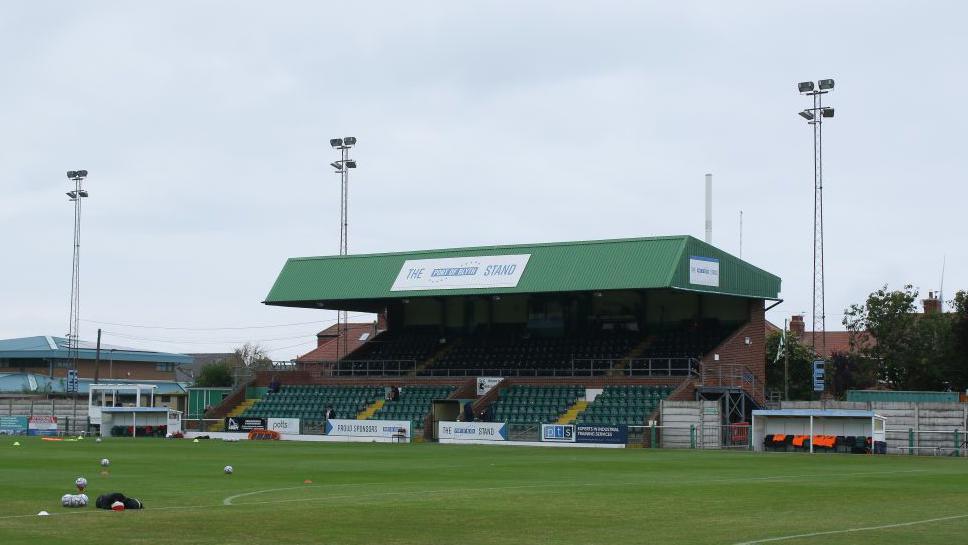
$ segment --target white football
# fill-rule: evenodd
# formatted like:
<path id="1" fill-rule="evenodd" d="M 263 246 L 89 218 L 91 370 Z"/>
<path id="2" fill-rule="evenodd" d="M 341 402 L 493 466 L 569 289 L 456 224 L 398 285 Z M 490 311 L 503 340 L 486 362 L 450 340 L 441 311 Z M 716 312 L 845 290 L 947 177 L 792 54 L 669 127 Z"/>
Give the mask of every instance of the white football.
<path id="1" fill-rule="evenodd" d="M 78 489 L 82 491 L 86 488 L 88 484 L 86 478 L 82 477 L 78 477 L 75 482 L 75 484 Z"/>
<path id="2" fill-rule="evenodd" d="M 71 500 L 72 496 L 71 494 L 66 494 L 62 496 L 61 501 L 63 507 L 69 507 L 70 505 Z"/>
<path id="3" fill-rule="evenodd" d="M 81 506 L 83 507 L 87 505 L 89 501 L 89 497 L 85 494 L 81 493 L 83 494 L 79 494 L 79 497 L 81 501 Z"/>
<path id="4" fill-rule="evenodd" d="M 106 458 L 105 458 L 100 461 L 100 465 L 103 467 L 107 467 L 110 466 L 110 460 Z"/>
<path id="5" fill-rule="evenodd" d="M 230 465 L 226 465 L 223 470 L 225 474 L 232 474 L 233 472 L 233 467 Z"/>
<path id="6" fill-rule="evenodd" d="M 95 441 L 97 442 L 95 443 L 101 443 L 102 439 L 99 437 L 97 437 Z"/>

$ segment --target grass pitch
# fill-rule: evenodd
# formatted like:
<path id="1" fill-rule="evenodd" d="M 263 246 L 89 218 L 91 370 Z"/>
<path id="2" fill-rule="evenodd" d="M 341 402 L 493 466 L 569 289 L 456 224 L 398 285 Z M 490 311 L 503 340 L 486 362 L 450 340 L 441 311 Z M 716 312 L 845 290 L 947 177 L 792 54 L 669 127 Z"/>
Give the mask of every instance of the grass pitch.
<path id="1" fill-rule="evenodd" d="M 632 543 L 725 544 L 757 542 L 790 544 L 937 544 L 964 543 L 968 529 L 968 459 L 786 454 L 636 449 L 623 450 L 471 446 L 256 442 L 120 439 L 50 442 L 20 437 L 21 447 L 12 447 L 13 437 L 0 437 L 0 544 L 250 544 L 546 544 Z M 146 510 L 117 513 L 92 508 L 95 495 L 116 490 L 144 500 Z M 92 505 L 83 509 L 61 508 L 59 500 L 79 475 L 88 478 Z M 109 475 L 101 475 L 100 458 L 110 458 Z M 822 532 L 832 533 L 787 539 L 774 538 Z M 225 464 L 234 466 L 234 475 L 222 474 Z M 35 516 L 44 509 L 54 516 Z"/>

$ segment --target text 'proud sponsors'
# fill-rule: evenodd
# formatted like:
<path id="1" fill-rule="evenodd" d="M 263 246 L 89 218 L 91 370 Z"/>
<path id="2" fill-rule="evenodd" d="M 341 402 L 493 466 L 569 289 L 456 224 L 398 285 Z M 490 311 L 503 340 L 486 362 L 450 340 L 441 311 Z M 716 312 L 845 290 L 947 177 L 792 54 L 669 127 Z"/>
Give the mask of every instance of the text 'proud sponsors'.
<path id="1" fill-rule="evenodd" d="M 516 287 L 530 259 L 530 254 L 511 255 L 479 256 L 452 258 L 406 260 L 400 270 L 392 286 L 390 291 L 408 291 L 452 289 Z"/>
<path id="2" fill-rule="evenodd" d="M 718 259 L 698 256 L 690 256 L 689 263 L 689 282 L 690 284 L 714 287 L 719 287 L 720 283 L 720 263 Z"/>
<path id="3" fill-rule="evenodd" d="M 326 422 L 326 435 L 333 436 L 366 437 L 393 438 L 398 436 L 402 429 L 408 441 L 411 437 L 411 421 L 353 420 L 331 419 Z"/>
<path id="4" fill-rule="evenodd" d="M 474 422 L 456 422 L 440 421 L 438 424 L 438 439 L 453 440 L 482 441 L 480 440 L 495 441 L 507 441 L 507 435 L 506 425 L 502 423 Z"/>

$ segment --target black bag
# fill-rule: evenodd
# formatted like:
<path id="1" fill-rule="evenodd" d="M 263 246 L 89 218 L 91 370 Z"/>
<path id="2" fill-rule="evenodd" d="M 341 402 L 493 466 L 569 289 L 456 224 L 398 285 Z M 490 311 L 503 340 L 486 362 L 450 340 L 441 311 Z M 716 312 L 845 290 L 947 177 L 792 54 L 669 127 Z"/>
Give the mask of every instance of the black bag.
<path id="1" fill-rule="evenodd" d="M 97 497 L 95 505 L 97 508 L 110 510 L 113 503 L 118 502 L 124 503 L 125 509 L 143 509 L 143 505 L 141 501 L 135 498 L 129 498 L 119 492 L 112 492 L 114 493 L 104 494 Z"/>

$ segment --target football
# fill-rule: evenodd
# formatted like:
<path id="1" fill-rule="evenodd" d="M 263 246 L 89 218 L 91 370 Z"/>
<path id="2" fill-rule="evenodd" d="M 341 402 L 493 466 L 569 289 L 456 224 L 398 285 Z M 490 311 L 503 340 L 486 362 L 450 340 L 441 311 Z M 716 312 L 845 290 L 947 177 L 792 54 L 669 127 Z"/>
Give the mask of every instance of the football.
<path id="1" fill-rule="evenodd" d="M 115 502 L 111 504 L 111 509 L 114 511 L 124 511 L 125 507 L 123 503 L 119 501 Z"/>
<path id="2" fill-rule="evenodd" d="M 65 507 L 69 507 L 70 505 L 71 500 L 72 496 L 71 494 L 64 494 L 61 499 L 62 506 Z"/>
<path id="3" fill-rule="evenodd" d="M 226 465 L 223 470 L 225 474 L 232 474 L 233 472 L 233 467 L 230 465 Z"/>
<path id="4" fill-rule="evenodd" d="M 106 458 L 105 458 L 100 461 L 100 465 L 103 467 L 107 467 L 110 466 L 110 460 Z"/>
<path id="5" fill-rule="evenodd" d="M 75 484 L 79 491 L 83 492 L 86 488 L 88 483 L 87 484 L 87 480 L 83 477 L 79 477 L 75 480 Z"/>

